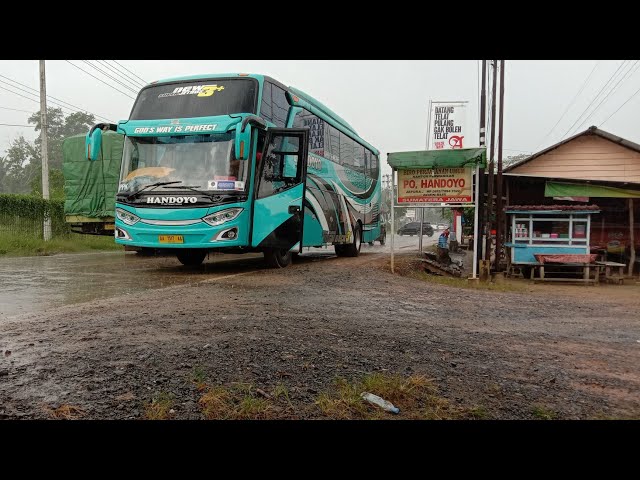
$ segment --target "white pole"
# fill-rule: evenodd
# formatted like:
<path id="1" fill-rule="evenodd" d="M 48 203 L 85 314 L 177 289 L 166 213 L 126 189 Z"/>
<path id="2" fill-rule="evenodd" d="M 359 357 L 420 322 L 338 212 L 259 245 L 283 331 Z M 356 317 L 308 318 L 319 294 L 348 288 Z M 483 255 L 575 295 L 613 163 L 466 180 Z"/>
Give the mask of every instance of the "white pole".
<path id="1" fill-rule="evenodd" d="M 475 192 L 474 199 L 475 203 L 474 210 L 474 235 L 473 264 L 472 278 L 474 279 L 477 278 L 478 249 L 477 248 L 478 242 L 477 242 L 479 230 L 479 217 L 478 213 L 479 199 L 479 184 L 480 180 L 479 175 L 480 169 L 479 165 L 476 165 L 475 172 Z"/>
<path id="2" fill-rule="evenodd" d="M 426 144 L 426 149 L 428 150 L 430 149 L 431 129 L 431 117 L 432 105 L 432 101 L 431 99 L 429 100 L 428 115 L 427 133 Z"/>
<path id="3" fill-rule="evenodd" d="M 47 132 L 47 117 L 46 94 L 45 63 L 44 59 L 39 61 L 40 79 L 40 102 L 41 124 L 41 146 L 42 168 L 42 195 L 44 200 L 49 200 L 49 182 L 48 155 Z M 49 213 L 45 213 L 43 228 L 43 236 L 45 241 L 51 240 L 51 219 Z"/>
<path id="4" fill-rule="evenodd" d="M 394 273 L 394 247 L 395 225 L 395 169 L 392 169 L 391 182 L 391 246 L 391 272 Z"/>
<path id="5" fill-rule="evenodd" d="M 424 212 L 424 207 L 419 207 L 420 211 L 420 228 L 419 233 L 420 231 L 419 238 L 419 253 L 422 254 L 423 248 L 423 237 L 422 239 L 423 233 Z"/>

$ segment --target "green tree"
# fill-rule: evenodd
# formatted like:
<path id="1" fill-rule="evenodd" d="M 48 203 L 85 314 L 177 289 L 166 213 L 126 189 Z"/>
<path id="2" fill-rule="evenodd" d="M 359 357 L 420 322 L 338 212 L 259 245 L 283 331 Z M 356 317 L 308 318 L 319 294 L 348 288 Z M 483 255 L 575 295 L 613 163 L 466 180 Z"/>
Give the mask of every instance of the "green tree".
<path id="1" fill-rule="evenodd" d="M 65 139 L 71 136 L 87 132 L 96 121 L 93 114 L 81 112 L 75 112 L 65 116 L 60 108 L 47 108 L 47 143 L 49 174 L 49 190 L 51 199 L 64 199 L 64 179 L 62 171 L 62 144 Z M 29 189 L 33 195 L 42 196 L 42 177 L 41 173 L 42 167 L 40 152 L 41 152 L 41 139 L 39 135 L 33 144 L 39 154 L 33 157 L 33 172 L 30 176 L 29 183 Z M 41 118 L 39 110 L 28 118 L 29 123 L 35 124 L 36 133 L 41 131 Z"/>
<path id="2" fill-rule="evenodd" d="M 31 183 L 35 175 L 40 175 L 35 169 L 41 169 L 40 154 L 35 145 L 27 140 L 22 135 L 12 141 L 3 160 L 3 165 L 4 177 L 2 185 L 2 193 L 29 193 Z"/>

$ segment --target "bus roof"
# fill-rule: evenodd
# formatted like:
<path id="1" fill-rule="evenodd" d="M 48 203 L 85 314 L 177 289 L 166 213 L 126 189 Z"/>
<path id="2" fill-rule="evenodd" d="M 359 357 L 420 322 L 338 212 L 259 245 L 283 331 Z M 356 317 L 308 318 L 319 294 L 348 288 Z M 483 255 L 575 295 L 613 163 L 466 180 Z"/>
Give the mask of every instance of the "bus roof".
<path id="1" fill-rule="evenodd" d="M 299 97 L 306 102 L 314 107 L 323 114 L 334 121 L 353 135 L 363 141 L 364 141 L 350 124 L 325 105 L 308 94 L 292 86 L 287 87 L 280 82 L 268 76 L 262 74 L 230 73 L 220 73 L 216 74 L 201 74 L 195 75 L 174 77 L 158 80 L 151 83 L 152 84 L 194 80 L 237 77 L 246 78 L 254 78 L 262 82 L 265 78 L 278 84 L 282 87 L 287 88 L 292 93 Z M 380 153 L 376 149 L 376 154 Z M 366 146 L 374 147 L 368 144 Z"/>

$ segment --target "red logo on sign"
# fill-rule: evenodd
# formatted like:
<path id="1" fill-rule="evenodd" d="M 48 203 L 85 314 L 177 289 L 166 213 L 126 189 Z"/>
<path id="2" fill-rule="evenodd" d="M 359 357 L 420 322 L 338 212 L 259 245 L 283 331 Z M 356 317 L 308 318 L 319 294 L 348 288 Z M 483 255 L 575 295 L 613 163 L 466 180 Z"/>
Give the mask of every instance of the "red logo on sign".
<path id="1" fill-rule="evenodd" d="M 449 143 L 453 150 L 457 148 L 462 149 L 463 147 L 463 136 L 451 136 L 449 140 Z"/>

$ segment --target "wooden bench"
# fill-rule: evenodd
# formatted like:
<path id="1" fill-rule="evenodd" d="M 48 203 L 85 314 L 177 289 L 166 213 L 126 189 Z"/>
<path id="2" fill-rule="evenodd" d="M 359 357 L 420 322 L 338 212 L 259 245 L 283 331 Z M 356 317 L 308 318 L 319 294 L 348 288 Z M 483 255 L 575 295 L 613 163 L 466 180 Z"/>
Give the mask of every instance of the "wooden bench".
<path id="1" fill-rule="evenodd" d="M 542 263 L 538 265 L 539 271 L 539 275 L 538 279 L 534 279 L 534 284 L 536 281 L 567 282 L 593 284 L 599 284 L 600 270 L 602 266 L 596 263 L 580 262 L 557 263 L 555 262 L 546 264 Z M 553 278 L 545 277 L 545 265 L 555 267 L 583 267 L 583 278 Z M 590 275 L 591 269 L 596 271 L 593 279 Z"/>
<path id="2" fill-rule="evenodd" d="M 626 268 L 626 264 L 622 263 L 607 261 L 597 261 L 596 264 L 600 265 L 605 268 L 605 280 L 613 283 L 623 284 L 625 279 L 624 270 Z M 611 271 L 612 268 L 618 268 L 619 270 L 618 275 L 612 274 Z"/>
<path id="3" fill-rule="evenodd" d="M 594 263 L 601 265 L 605 267 L 605 272 L 606 276 L 611 276 L 611 268 L 616 267 L 620 268 L 619 269 L 619 274 L 620 276 L 624 276 L 624 269 L 626 268 L 626 264 L 622 263 L 607 261 L 597 261 Z"/>

